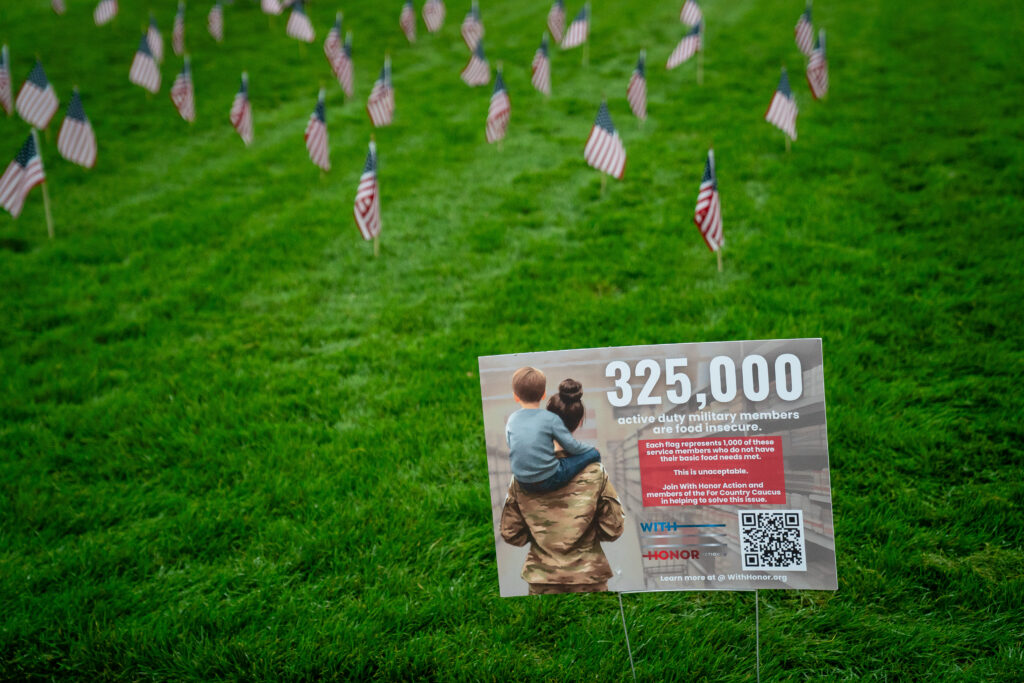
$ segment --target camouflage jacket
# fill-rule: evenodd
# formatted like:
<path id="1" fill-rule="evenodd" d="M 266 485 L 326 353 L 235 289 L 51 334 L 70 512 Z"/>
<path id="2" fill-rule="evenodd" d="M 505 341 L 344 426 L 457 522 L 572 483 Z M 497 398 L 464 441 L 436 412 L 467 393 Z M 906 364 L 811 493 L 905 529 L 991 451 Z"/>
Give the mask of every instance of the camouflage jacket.
<path id="1" fill-rule="evenodd" d="M 531 543 L 521 576 L 527 583 L 558 584 L 602 583 L 614 575 L 600 545 L 600 541 L 614 541 L 622 535 L 624 528 L 624 514 L 617 494 L 601 464 L 593 463 L 585 468 L 563 488 L 549 493 L 531 493 L 521 489 L 513 477 L 501 515 L 500 529 L 502 538 L 511 545 L 520 546 Z"/>

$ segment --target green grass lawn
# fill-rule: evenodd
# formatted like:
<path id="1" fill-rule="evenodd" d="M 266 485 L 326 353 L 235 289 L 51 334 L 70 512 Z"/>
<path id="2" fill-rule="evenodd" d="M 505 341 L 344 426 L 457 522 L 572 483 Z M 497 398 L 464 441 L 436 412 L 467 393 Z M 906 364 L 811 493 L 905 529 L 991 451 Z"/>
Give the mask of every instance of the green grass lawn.
<path id="1" fill-rule="evenodd" d="M 469 89 L 458 79 L 468 55 L 457 28 L 469 4 L 450 2 L 444 30 L 408 46 L 397 27 L 400 4 L 309 2 L 318 40 L 302 48 L 246 0 L 225 7 L 226 41 L 217 46 L 204 29 L 209 2 L 189 2 L 187 25 L 199 119 L 191 128 L 177 117 L 166 92 L 181 64 L 169 47 L 173 0 L 151 1 L 168 43 L 161 93 L 150 98 L 126 79 L 148 6 L 126 1 L 112 26 L 92 26 L 92 1 L 71 0 L 63 18 L 37 0 L 0 6 L 0 41 L 10 43 L 16 91 L 38 54 L 63 103 L 42 144 L 57 235 L 48 241 L 38 188 L 18 220 L 0 218 L 0 679 L 149 680 L 631 680 L 616 595 L 498 598 L 476 356 L 609 345 L 821 336 L 824 344 L 839 591 L 761 593 L 762 679 L 1020 680 L 1024 666 L 1022 254 L 1024 250 L 1024 67 L 1018 53 L 1024 9 L 1006 0 L 817 3 L 814 22 L 828 30 L 832 89 L 827 102 L 811 101 L 792 34 L 802 1 L 708 0 L 705 84 L 697 87 L 693 62 L 667 73 L 663 62 L 682 33 L 678 2 L 594 2 L 590 67 L 582 69 L 579 50 L 553 53 L 553 96 L 547 101 L 530 88 L 528 66 L 544 29 L 548 0 L 482 4 L 491 63 L 502 59 L 513 108 L 508 140 L 500 153 L 483 139 L 490 88 Z M 625 595 L 625 612 L 640 680 L 755 680 L 754 599 L 749 593 L 680 593 Z M 397 106 L 394 126 L 377 131 L 384 225 L 379 259 L 359 236 L 350 212 L 371 129 L 363 106 L 388 48 L 392 54 Z M 583 146 L 603 94 L 629 154 L 625 179 L 600 194 L 600 177 L 582 162 Z M 722 275 L 691 221 L 706 150 L 714 141 L 727 240 Z M 98 167 L 87 172 L 57 157 L 56 132 L 75 83 L 100 141 Z M 337 8 L 354 34 L 356 97 L 345 103 L 320 48 Z M 784 63 L 802 107 L 793 152 L 762 118 Z M 324 179 L 308 160 L 301 135 L 324 83 L 333 169 Z M 640 48 L 649 52 L 650 119 L 642 130 L 627 109 L 624 89 Z M 250 72 L 256 141 L 245 149 L 227 119 L 242 69 Z M 14 156 L 29 128 L 17 117 L 0 120 L 0 166 Z"/>

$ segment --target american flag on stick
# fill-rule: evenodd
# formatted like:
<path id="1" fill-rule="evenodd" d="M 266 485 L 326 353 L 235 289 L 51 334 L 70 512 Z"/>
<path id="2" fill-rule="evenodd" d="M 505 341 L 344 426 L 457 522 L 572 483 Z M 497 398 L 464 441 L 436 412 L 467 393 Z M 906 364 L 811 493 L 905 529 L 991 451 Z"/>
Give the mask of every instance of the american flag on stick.
<path id="1" fill-rule="evenodd" d="M 185 29 L 185 2 L 179 2 L 173 25 L 172 34 L 172 47 L 175 55 L 180 56 L 184 53 Z"/>
<path id="2" fill-rule="evenodd" d="M 380 76 L 373 85 L 367 104 L 367 111 L 372 124 L 376 127 L 388 126 L 392 123 L 395 106 L 394 93 L 391 77 L 391 65 L 390 58 L 387 54 Z"/>
<path id="3" fill-rule="evenodd" d="M 537 90 L 545 95 L 550 95 L 551 89 L 551 83 L 550 60 L 548 52 L 548 36 L 546 32 L 542 37 L 542 41 L 534 56 L 532 64 L 532 76 L 531 81 L 533 85 Z"/>
<path id="4" fill-rule="evenodd" d="M 161 33 L 152 14 L 151 13 L 147 35 L 147 40 L 152 54 L 157 63 L 162 63 L 164 58 L 164 41 Z"/>
<path id="5" fill-rule="evenodd" d="M 161 80 L 161 74 L 149 47 L 145 33 L 141 39 L 133 60 L 129 74 L 129 81 L 155 94 L 159 89 Z"/>
<path id="6" fill-rule="evenodd" d="M 261 8 L 264 13 L 270 15 L 279 15 L 283 12 L 283 8 L 279 0 L 261 0 Z"/>
<path id="7" fill-rule="evenodd" d="M 223 42 L 224 36 L 224 25 L 223 8 L 219 0 L 217 1 L 208 13 L 207 22 L 208 31 L 217 43 Z"/>
<path id="8" fill-rule="evenodd" d="M 9 117 L 12 112 L 12 87 L 9 51 L 8 47 L 5 43 L 0 50 L 0 104 Z"/>
<path id="9" fill-rule="evenodd" d="M 471 87 L 485 85 L 490 82 L 490 68 L 484 52 L 483 43 L 481 39 L 477 44 L 466 66 L 461 73 L 461 77 L 464 82 Z"/>
<path id="10" fill-rule="evenodd" d="M 485 35 L 485 30 L 482 21 L 477 0 L 473 0 L 470 11 L 468 12 L 461 25 L 461 33 L 467 46 L 471 51 L 475 50 L 478 44 Z"/>
<path id="11" fill-rule="evenodd" d="M 117 0 L 100 0 L 96 6 L 93 15 L 95 26 L 102 26 L 111 21 L 117 16 L 118 10 L 118 4 Z"/>
<path id="12" fill-rule="evenodd" d="M 688 60 L 702 48 L 702 23 L 692 27 L 688 33 L 684 36 L 670 55 L 666 63 L 666 69 L 672 70 Z"/>
<path id="13" fill-rule="evenodd" d="M 293 4 L 286 28 L 286 33 L 288 36 L 305 43 L 312 43 L 315 38 L 315 33 L 314 28 L 309 18 L 305 12 L 301 0 L 297 0 Z"/>
<path id="14" fill-rule="evenodd" d="M 411 0 L 407 0 L 404 4 L 401 11 L 399 20 L 401 29 L 409 42 L 414 44 L 416 40 L 416 14 Z"/>
<path id="15" fill-rule="evenodd" d="M 486 136 L 488 143 L 500 142 L 505 137 L 510 117 L 510 100 L 502 76 L 502 70 L 500 64 L 497 69 L 495 87 L 490 102 L 486 123 Z"/>
<path id="16" fill-rule="evenodd" d="M 568 49 L 576 47 L 583 44 L 587 41 L 589 33 L 589 26 L 590 6 L 588 1 L 583 7 L 569 26 L 561 43 L 562 49 Z"/>
<path id="17" fill-rule="evenodd" d="M 195 110 L 194 91 L 190 67 L 190 58 L 186 55 L 182 71 L 176 78 L 170 89 L 170 97 L 180 115 L 185 121 L 192 123 L 195 119 Z"/>
<path id="18" fill-rule="evenodd" d="M 703 19 L 702 11 L 695 0 L 686 0 L 680 12 L 680 22 L 689 26 L 694 26 L 701 23 Z"/>
<path id="19" fill-rule="evenodd" d="M 379 188 L 377 174 L 377 157 L 375 143 L 371 140 L 368 153 L 362 174 L 358 185 L 354 203 L 354 219 L 364 240 L 376 240 L 381 232 L 381 217 Z M 375 244 L 375 254 L 377 249 Z"/>
<path id="20" fill-rule="evenodd" d="M 799 17 L 794 29 L 795 41 L 798 48 L 805 55 L 809 57 L 812 51 L 814 40 L 811 11 L 811 5 L 809 1 L 804 11 Z"/>
<path id="21" fill-rule="evenodd" d="M 325 91 L 322 87 L 319 92 L 317 104 L 311 115 L 304 134 L 306 145 L 311 161 L 323 171 L 330 171 L 328 136 L 325 115 Z"/>
<path id="22" fill-rule="evenodd" d="M 59 15 L 63 15 L 67 9 L 63 0 L 51 0 L 51 7 L 55 14 Z"/>
<path id="23" fill-rule="evenodd" d="M 97 154 L 97 147 L 95 135 L 90 123 L 84 112 L 79 92 L 75 87 L 68 106 L 65 118 L 59 131 L 57 143 L 58 152 L 67 160 L 87 168 L 91 168 L 95 165 Z"/>
<path id="24" fill-rule="evenodd" d="M 20 116 L 31 125 L 40 130 L 45 129 L 59 107 L 59 102 L 52 85 L 48 82 L 41 64 L 37 61 L 28 78 L 19 91 L 15 103 L 15 108 Z"/>
<path id="25" fill-rule="evenodd" d="M 765 115 L 766 120 L 780 129 L 792 140 L 796 141 L 797 135 L 795 124 L 798 110 L 789 82 L 787 72 L 783 66 L 779 83 Z"/>
<path id="26" fill-rule="evenodd" d="M 243 72 L 240 89 L 234 98 L 230 112 L 230 121 L 239 134 L 244 144 L 248 146 L 252 142 L 254 133 L 251 103 L 249 102 L 248 87 L 249 80 L 247 72 Z"/>
<path id="27" fill-rule="evenodd" d="M 32 130 L 21 148 L 0 178 L 0 205 L 16 218 L 20 215 L 26 198 L 31 189 L 45 181 L 45 175 L 41 157 L 38 150 L 38 144 L 35 130 Z"/>
<path id="28" fill-rule="evenodd" d="M 353 67 L 351 57 L 351 33 L 347 34 L 343 45 L 341 41 L 341 32 L 342 12 L 337 12 L 336 21 L 329 33 L 324 44 L 324 52 L 341 87 L 346 97 L 351 97 L 353 93 Z"/>
<path id="29" fill-rule="evenodd" d="M 719 270 L 721 270 L 721 256 L 720 251 L 724 243 L 720 199 L 717 187 L 713 149 L 709 149 L 704 172 L 698 194 L 694 216 L 694 221 L 710 251 L 719 253 Z"/>
<path id="30" fill-rule="evenodd" d="M 563 0 L 556 0 L 552 5 L 549 11 L 547 19 L 547 24 L 552 38 L 556 44 L 560 44 L 564 36 L 566 15 Z"/>
<path id="31" fill-rule="evenodd" d="M 825 30 L 821 29 L 813 51 L 810 56 L 806 69 L 806 75 L 811 92 L 815 99 L 823 99 L 827 94 L 829 85 L 828 74 L 828 68 L 825 45 Z"/>
<path id="32" fill-rule="evenodd" d="M 647 116 L 647 89 L 645 73 L 645 65 L 646 51 L 642 49 L 637 64 L 633 72 L 627 87 L 627 99 L 634 115 L 642 121 L 646 120 Z"/>
<path id="33" fill-rule="evenodd" d="M 602 101 L 594 124 L 584 150 L 584 158 L 590 166 L 608 175 L 621 179 L 624 174 L 626 159 L 626 153 L 621 140 L 613 124 L 605 101 Z"/>
<path id="34" fill-rule="evenodd" d="M 435 33 L 441 29 L 446 13 L 446 9 L 442 0 L 427 0 L 422 9 L 422 16 L 427 29 L 431 33 Z"/>

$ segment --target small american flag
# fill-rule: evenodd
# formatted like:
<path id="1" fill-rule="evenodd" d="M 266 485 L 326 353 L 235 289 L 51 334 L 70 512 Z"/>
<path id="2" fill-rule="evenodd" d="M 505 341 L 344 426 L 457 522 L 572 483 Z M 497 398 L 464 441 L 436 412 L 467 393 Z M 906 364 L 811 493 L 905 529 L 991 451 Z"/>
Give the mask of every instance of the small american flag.
<path id="1" fill-rule="evenodd" d="M 564 36 L 566 15 L 563 0 L 557 0 L 552 5 L 548 13 L 547 22 L 552 38 L 556 44 L 560 44 Z"/>
<path id="2" fill-rule="evenodd" d="M 351 97 L 353 93 L 353 68 L 351 58 L 351 32 L 347 35 L 343 45 L 341 41 L 341 32 L 342 12 L 337 12 L 336 21 L 329 33 L 324 44 L 324 52 L 343 91 L 347 97 Z"/>
<path id="3" fill-rule="evenodd" d="M 253 125 L 252 110 L 248 94 L 248 74 L 243 71 L 240 89 L 234 99 L 230 112 L 230 121 L 239 134 L 245 145 L 249 145 L 253 141 L 254 130 Z"/>
<path id="4" fill-rule="evenodd" d="M 261 0 L 261 8 L 263 12 L 269 15 L 281 15 L 283 8 L 279 0 Z"/>
<path id="5" fill-rule="evenodd" d="M 118 4 L 117 0 L 101 0 L 96 6 L 93 15 L 95 26 L 101 26 L 111 21 L 117 16 L 118 10 Z"/>
<path id="6" fill-rule="evenodd" d="M 813 48 L 813 39 L 814 41 L 811 12 L 811 4 L 808 3 L 805 10 L 799 17 L 794 29 L 795 41 L 798 48 L 805 56 L 810 56 Z"/>
<path id="7" fill-rule="evenodd" d="M 185 2 L 179 2 L 173 25 L 172 36 L 172 47 L 174 52 L 177 56 L 181 56 L 184 52 L 185 30 Z"/>
<path id="8" fill-rule="evenodd" d="M 39 130 L 45 129 L 60 105 L 52 86 L 47 80 L 41 64 L 37 61 L 28 78 L 18 93 L 15 103 L 15 107 L 21 118 Z"/>
<path id="9" fill-rule="evenodd" d="M 361 234 L 366 241 L 376 238 L 381 233 L 381 217 L 379 189 L 377 175 L 377 159 L 375 142 L 371 141 L 369 145 L 369 150 L 357 190 L 354 203 L 354 217 Z"/>
<path id="10" fill-rule="evenodd" d="M 645 74 L 645 59 L 646 55 L 645 50 L 642 50 L 637 63 L 627 87 L 627 99 L 635 116 L 642 120 L 646 120 L 647 116 L 647 90 Z"/>
<path id="11" fill-rule="evenodd" d="M 330 170 L 328 136 L 325 115 L 325 91 L 321 87 L 315 109 L 311 115 L 304 134 L 306 145 L 311 161 L 325 172 Z"/>
<path id="12" fill-rule="evenodd" d="M 486 122 L 486 136 L 488 143 L 494 143 L 505 138 L 510 117 L 510 100 L 502 76 L 501 67 L 497 71 L 494 91 L 491 98 Z"/>
<path id="13" fill-rule="evenodd" d="M 602 101 L 594 124 L 584 150 L 584 157 L 587 163 L 594 168 L 618 179 L 623 178 L 626 160 L 626 153 L 621 140 L 612 122 L 606 103 Z"/>
<path id="14" fill-rule="evenodd" d="M 717 184 L 713 150 L 709 148 L 704 173 L 698 194 L 694 217 L 694 222 L 699 229 L 709 249 L 713 252 L 719 251 L 724 244 L 720 200 Z"/>
<path id="15" fill-rule="evenodd" d="M 477 45 L 482 39 L 485 33 L 477 1 L 473 0 L 470 11 L 467 14 L 461 26 L 461 33 L 467 46 L 471 51 L 475 50 Z"/>
<path id="16" fill-rule="evenodd" d="M 587 41 L 589 32 L 589 25 L 590 7 L 588 2 L 583 7 L 569 26 L 567 31 L 561 44 L 562 49 L 568 49 L 576 47 Z"/>
<path id="17" fill-rule="evenodd" d="M 20 150 L 0 178 L 0 205 L 16 218 L 20 215 L 25 200 L 30 190 L 46 180 L 41 157 L 38 152 L 37 133 L 33 130 Z"/>
<path id="18" fill-rule="evenodd" d="M 164 58 L 164 43 L 162 35 L 158 28 L 155 18 L 151 14 L 147 34 L 147 38 L 150 50 L 157 63 L 162 63 Z"/>
<path id="19" fill-rule="evenodd" d="M 815 99 L 823 99 L 827 94 L 829 85 L 828 74 L 828 68 L 825 45 L 825 31 L 821 28 L 815 47 L 810 56 L 806 69 L 806 75 L 811 92 Z"/>
<path id="20" fill-rule="evenodd" d="M 292 10 L 289 16 L 286 28 L 286 35 L 302 42 L 311 43 L 315 40 L 315 33 L 314 28 L 309 18 L 305 12 L 301 0 L 298 0 L 292 4 Z"/>
<path id="21" fill-rule="evenodd" d="M 400 26 L 407 39 L 411 43 L 415 43 L 416 39 L 416 14 L 411 0 L 407 0 L 403 6 L 400 15 Z"/>
<path id="22" fill-rule="evenodd" d="M 155 94 L 159 90 L 161 79 L 161 74 L 148 45 L 147 36 L 143 35 L 132 63 L 129 75 L 129 81 Z"/>
<path id="23" fill-rule="evenodd" d="M 190 67 L 190 59 L 186 55 L 182 71 L 176 78 L 170 89 L 170 97 L 180 115 L 185 121 L 192 123 L 195 119 L 195 112 L 194 91 Z"/>
<path id="24" fill-rule="evenodd" d="M 550 95 L 551 89 L 551 83 L 550 60 L 548 53 L 548 37 L 546 32 L 542 37 L 542 41 L 534 56 L 532 64 L 532 75 L 531 82 L 538 91 L 546 95 Z"/>
<path id="25" fill-rule="evenodd" d="M 695 0 L 686 0 L 680 12 L 680 21 L 689 26 L 694 26 L 702 22 L 703 18 L 701 9 Z"/>
<path id="26" fill-rule="evenodd" d="M 479 41 L 461 75 L 462 80 L 469 86 L 480 86 L 485 85 L 490 82 L 490 68 L 484 52 L 483 42 Z"/>
<path id="27" fill-rule="evenodd" d="M 427 0 L 422 9 L 422 16 L 425 24 L 429 32 L 434 33 L 440 30 L 443 24 L 446 12 L 446 8 L 442 0 Z"/>
<path id="28" fill-rule="evenodd" d="M 79 93 L 75 88 L 67 109 L 66 116 L 59 131 L 57 143 L 58 152 L 67 160 L 87 168 L 92 168 L 95 164 L 97 153 L 97 147 L 95 135 L 90 123 L 84 112 Z"/>
<path id="29" fill-rule="evenodd" d="M 219 43 L 223 41 L 224 37 L 224 25 L 223 8 L 219 0 L 218 0 L 211 9 L 208 15 L 207 21 L 208 31 L 215 41 Z"/>
<path id="30" fill-rule="evenodd" d="M 59 15 L 63 15 L 66 10 L 64 0 L 51 0 L 51 6 L 55 14 Z"/>
<path id="31" fill-rule="evenodd" d="M 12 86 L 10 66 L 10 62 L 8 46 L 5 43 L 0 50 L 0 105 L 9 117 L 12 112 Z"/>
<path id="32" fill-rule="evenodd" d="M 684 36 L 668 58 L 666 65 L 666 69 L 672 70 L 688 60 L 701 49 L 702 33 L 702 23 L 692 27 L 688 33 Z"/>
<path id="33" fill-rule="evenodd" d="M 376 127 L 391 125 L 395 108 L 394 93 L 391 78 L 391 65 L 389 56 L 387 56 L 379 78 L 374 82 L 367 104 L 367 111 L 372 124 Z"/>
<path id="34" fill-rule="evenodd" d="M 793 140 L 797 139 L 795 124 L 798 110 L 789 82 L 786 70 L 783 68 L 778 86 L 773 96 L 768 109 L 765 115 L 765 119 L 780 129 Z"/>

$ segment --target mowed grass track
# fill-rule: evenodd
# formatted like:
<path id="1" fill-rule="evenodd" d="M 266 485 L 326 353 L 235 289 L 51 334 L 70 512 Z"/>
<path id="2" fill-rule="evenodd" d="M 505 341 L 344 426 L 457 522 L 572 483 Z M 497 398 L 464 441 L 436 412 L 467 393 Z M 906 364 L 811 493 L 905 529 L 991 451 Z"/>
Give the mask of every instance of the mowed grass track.
<path id="1" fill-rule="evenodd" d="M 528 66 L 544 29 L 547 1 L 483 5 L 488 56 L 503 61 L 514 112 L 503 153 L 483 141 L 489 88 L 469 89 L 457 77 L 468 56 L 457 29 L 468 4 L 450 3 L 443 31 L 409 46 L 396 25 L 399 8 L 311 2 L 317 42 L 303 49 L 247 1 L 225 7 L 226 41 L 216 46 L 204 28 L 209 3 L 190 2 L 187 23 L 199 112 L 194 128 L 177 118 L 166 92 L 181 64 L 168 45 L 175 1 L 150 2 L 168 42 L 161 94 L 150 98 L 126 79 L 147 9 L 125 2 L 114 25 L 93 27 L 90 2 L 70 0 L 67 16 L 54 17 L 44 2 L 3 3 L 0 38 L 10 44 L 16 90 L 39 54 L 63 104 L 42 143 L 58 238 L 48 241 L 38 188 L 19 219 L 0 218 L 0 679 L 163 680 L 631 680 L 615 595 L 498 599 L 476 370 L 477 355 L 607 345 L 806 336 L 823 337 L 840 591 L 761 593 L 762 673 L 765 679 L 1018 680 L 1024 664 L 1021 382 L 1024 149 L 1020 115 L 1024 70 L 1017 55 L 1022 9 L 1010 1 L 817 3 L 814 22 L 828 30 L 832 86 L 828 102 L 811 101 L 791 32 L 802 2 L 704 2 L 708 33 L 705 86 L 696 87 L 693 63 L 665 73 L 663 62 L 682 33 L 677 2 L 594 2 L 590 68 L 581 68 L 579 51 L 553 54 L 554 96 L 547 102 L 530 88 Z M 639 679 L 754 681 L 754 597 L 735 593 L 667 593 L 624 597 Z M 394 62 L 396 125 L 378 132 L 384 224 L 380 259 L 358 236 L 350 209 L 371 130 L 363 106 L 388 46 Z M 690 221 L 705 154 L 714 141 L 728 246 L 722 275 Z M 600 195 L 600 180 L 580 155 L 603 93 L 630 155 L 625 178 Z M 99 138 L 99 165 L 88 173 L 57 158 L 56 131 L 76 82 Z M 345 104 L 319 47 L 338 8 L 354 34 L 357 93 Z M 792 154 L 762 117 L 784 62 L 802 108 Z M 301 136 L 321 83 L 326 83 L 333 169 L 323 180 L 307 158 Z M 640 47 L 649 50 L 650 119 L 642 131 L 628 112 L 623 92 Z M 251 73 L 256 138 L 247 150 L 226 121 L 241 70 Z M 0 121 L 3 165 L 16 153 L 29 129 L 16 117 Z"/>

